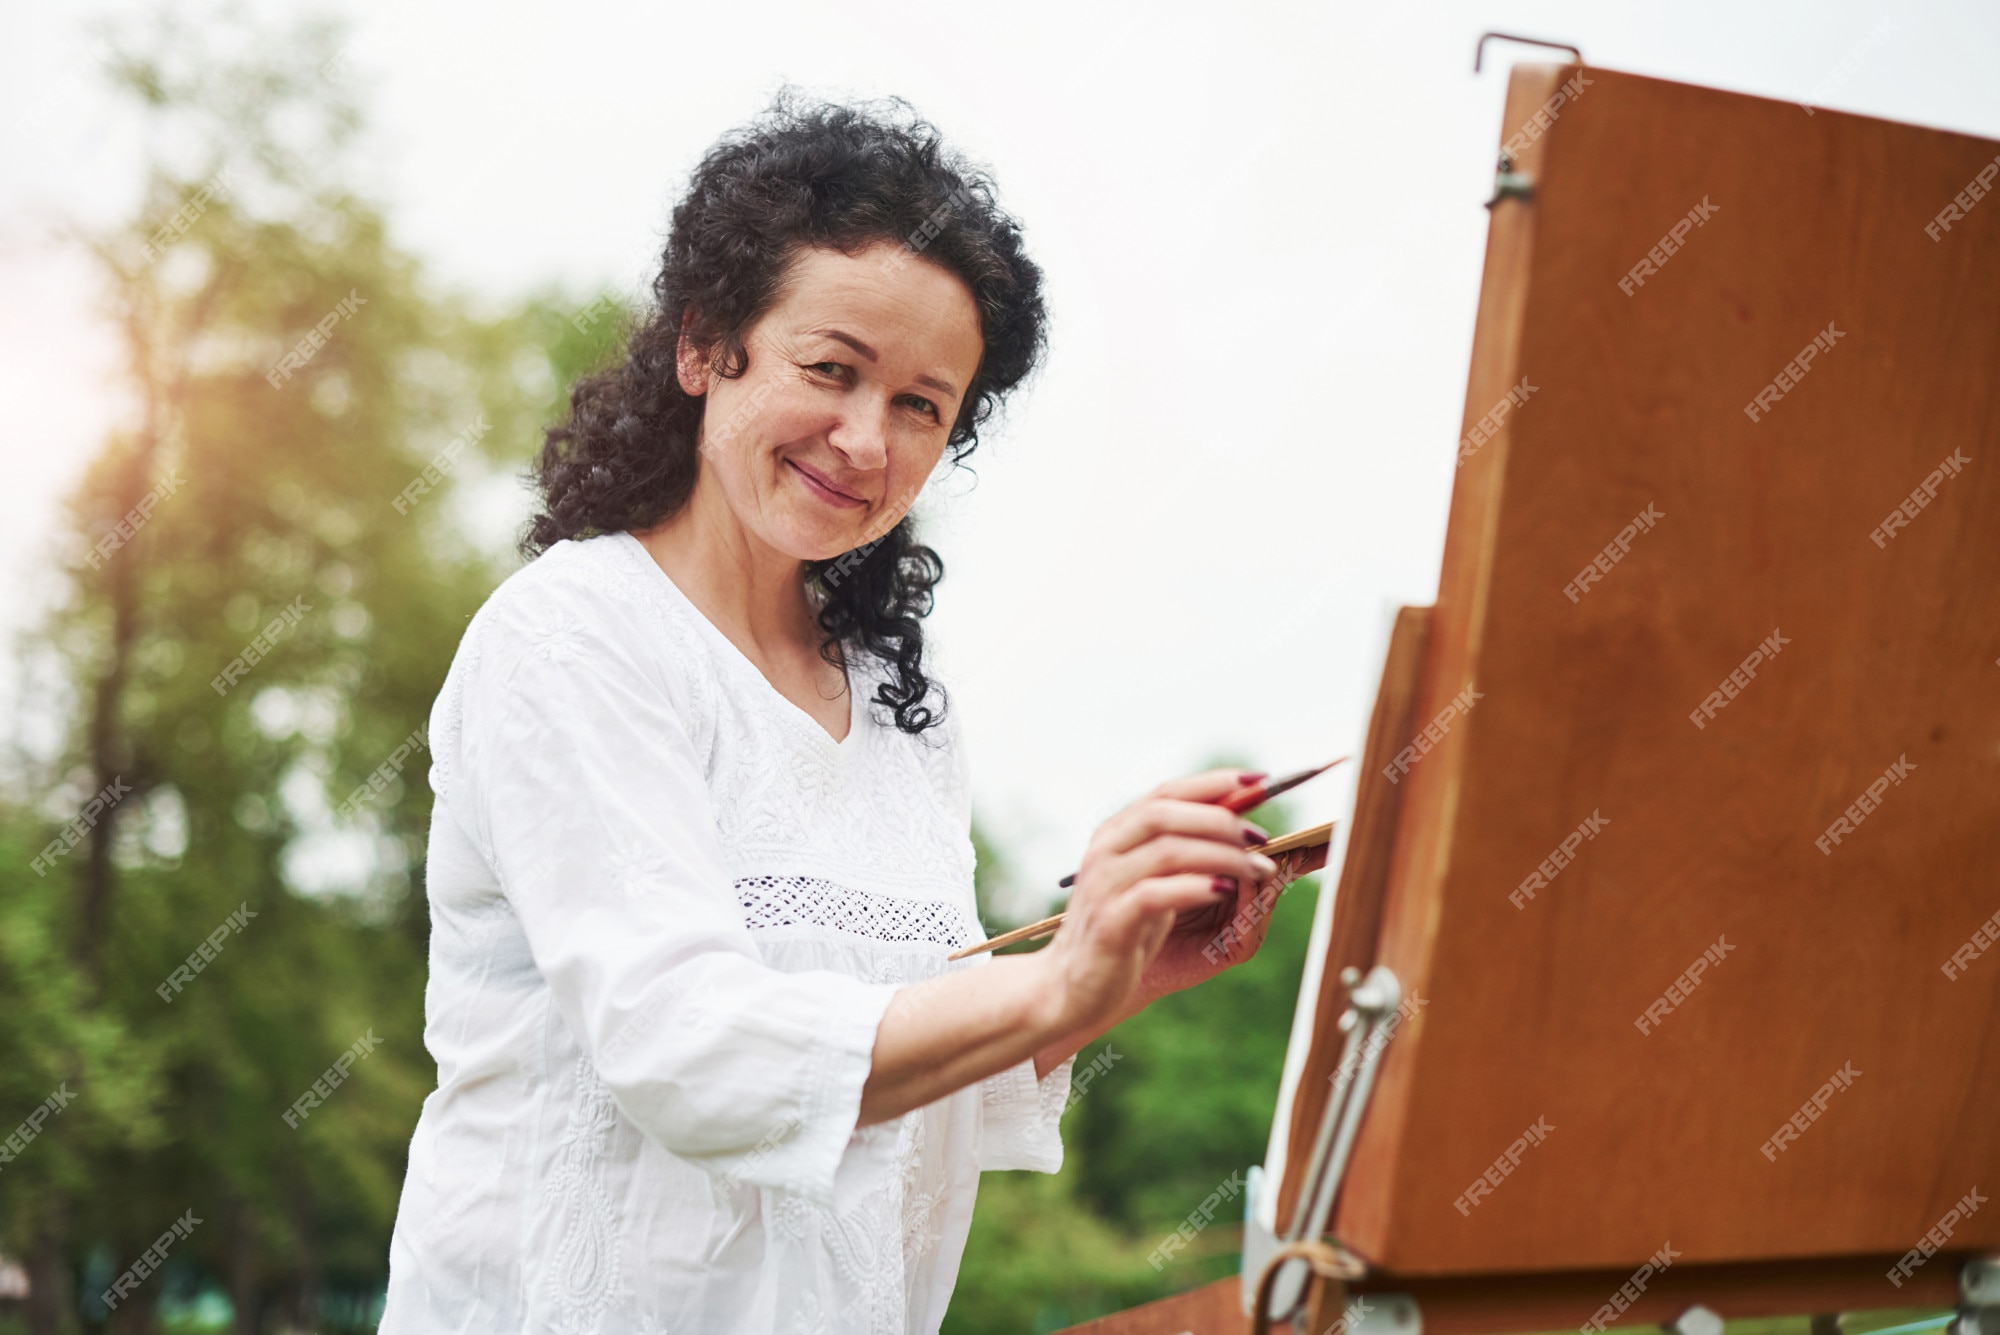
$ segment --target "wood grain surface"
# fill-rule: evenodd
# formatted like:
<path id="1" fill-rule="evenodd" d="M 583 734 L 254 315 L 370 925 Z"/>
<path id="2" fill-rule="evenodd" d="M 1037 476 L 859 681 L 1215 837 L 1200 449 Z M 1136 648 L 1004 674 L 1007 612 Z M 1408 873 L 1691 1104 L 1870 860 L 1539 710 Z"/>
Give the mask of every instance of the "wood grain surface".
<path id="1" fill-rule="evenodd" d="M 1467 431 L 1525 377 L 1533 393 L 1461 464 L 1415 717 L 1431 720 L 1471 686 L 1478 695 L 1403 779 L 1378 955 L 1430 1003 L 1389 1048 L 1334 1224 L 1338 1237 L 1402 1276 L 1631 1269 L 1669 1242 L 1688 1263 L 1903 1254 L 1972 1189 L 2000 1184 L 2000 949 L 1966 961 L 1961 949 L 2000 906 L 2000 201 L 1977 203 L 1947 230 L 1925 228 L 2000 152 L 2000 143 L 1595 69 L 1516 161 L 1536 192 L 1494 208 L 1465 415 Z M 1578 70 L 1521 66 L 1514 73 L 1502 137 L 1516 134 Z M 1640 285 L 1619 282 L 1695 210 L 1706 214 Z M 1509 901 L 1581 825 L 1599 820 L 1532 900 Z M 1959 1220 L 1952 1246 L 2000 1244 L 2000 1208 Z M 1899 530 L 1879 527 L 1929 477 L 1932 493 Z M 1803 374 L 1779 373 L 1828 327 L 1838 332 Z M 1864 815 L 1836 844 L 1815 844 L 1848 811 Z M 1677 983 L 1706 952 L 1720 952 L 1690 990 Z"/>

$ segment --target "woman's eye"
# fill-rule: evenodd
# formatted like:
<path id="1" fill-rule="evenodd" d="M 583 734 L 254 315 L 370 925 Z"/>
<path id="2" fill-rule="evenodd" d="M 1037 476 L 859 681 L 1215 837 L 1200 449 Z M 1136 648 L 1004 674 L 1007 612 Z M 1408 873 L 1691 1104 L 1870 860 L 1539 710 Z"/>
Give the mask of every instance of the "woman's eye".
<path id="1" fill-rule="evenodd" d="M 935 405 L 930 401 L 920 396 L 911 395 L 905 397 L 905 402 L 913 406 L 934 420 L 939 418 L 939 413 Z"/>
<path id="2" fill-rule="evenodd" d="M 843 374 L 846 368 L 841 363 L 827 362 L 823 362 L 809 365 L 806 369 L 822 375 L 837 378 Z"/>

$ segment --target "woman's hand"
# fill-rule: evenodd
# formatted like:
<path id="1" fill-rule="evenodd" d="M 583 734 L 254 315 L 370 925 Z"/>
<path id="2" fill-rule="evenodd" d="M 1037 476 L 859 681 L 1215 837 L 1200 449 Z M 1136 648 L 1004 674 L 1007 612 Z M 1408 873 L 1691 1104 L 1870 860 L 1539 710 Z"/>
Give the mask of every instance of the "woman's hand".
<path id="1" fill-rule="evenodd" d="M 1322 845 L 1277 855 L 1278 874 L 1255 885 L 1240 886 L 1234 898 L 1223 898 L 1211 908 L 1178 915 L 1164 944 L 1145 970 L 1135 992 L 1140 1005 L 1195 985 L 1254 956 L 1264 941 L 1279 894 L 1293 881 L 1323 866 L 1328 849 Z"/>
<path id="2" fill-rule="evenodd" d="M 1062 928 L 1044 950 L 992 959 L 979 967 L 956 970 L 897 991 L 877 1029 L 870 1074 L 862 1092 L 858 1125 L 866 1126 L 900 1115 L 1032 1057 L 1042 1077 L 1096 1034 L 1166 992 L 1188 986 L 1255 952 L 1269 909 L 1229 936 L 1239 906 L 1276 892 L 1278 876 L 1297 873 L 1254 851 L 1267 837 L 1216 801 L 1258 775 L 1222 769 L 1166 784 L 1100 826 L 1085 854 Z"/>
<path id="3" fill-rule="evenodd" d="M 1237 911 L 1239 896 L 1255 897 L 1268 886 L 1274 895 L 1278 865 L 1255 850 L 1267 837 L 1251 823 L 1215 803 L 1238 787 L 1262 776 L 1237 770 L 1216 770 L 1169 782 L 1106 821 L 1095 834 L 1082 860 L 1063 925 L 1048 948 L 1034 956 L 1048 972 L 1051 1005 L 1059 1027 L 1095 1028 L 1178 986 L 1188 986 L 1256 949 L 1235 946 L 1217 963 L 1201 953 Z M 1260 915 L 1254 938 L 1260 941 L 1267 912 Z"/>

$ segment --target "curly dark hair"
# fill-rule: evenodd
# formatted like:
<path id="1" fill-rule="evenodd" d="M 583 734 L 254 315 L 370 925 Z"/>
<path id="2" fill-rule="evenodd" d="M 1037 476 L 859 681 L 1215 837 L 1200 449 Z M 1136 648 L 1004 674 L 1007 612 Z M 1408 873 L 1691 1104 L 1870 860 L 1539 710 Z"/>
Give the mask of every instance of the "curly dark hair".
<path id="1" fill-rule="evenodd" d="M 572 388 L 568 420 L 547 430 L 536 473 L 543 504 L 521 545 L 530 558 L 565 538 L 650 528 L 683 508 L 696 481 L 705 398 L 684 392 L 675 369 L 683 329 L 721 375 L 738 378 L 748 367 L 747 332 L 774 303 L 791 262 L 806 248 L 833 248 L 851 254 L 878 242 L 903 244 L 965 281 L 976 301 L 985 345 L 947 440 L 952 462 L 964 461 L 996 406 L 1039 364 L 1046 342 L 1042 273 L 1025 253 L 1018 223 L 998 206 L 990 177 L 944 145 L 938 131 L 902 101 L 848 105 L 809 100 L 788 89 L 757 119 L 724 137 L 703 158 L 673 216 L 650 306 L 627 336 L 623 362 L 584 377 Z M 822 658 L 840 665 L 838 645 L 852 644 L 880 659 L 892 672 L 874 696 L 905 733 L 919 734 L 943 720 L 944 691 L 924 673 L 922 627 L 944 567 L 936 551 L 918 542 L 908 514 L 882 538 L 843 556 L 804 563 L 803 577 L 818 595 Z"/>

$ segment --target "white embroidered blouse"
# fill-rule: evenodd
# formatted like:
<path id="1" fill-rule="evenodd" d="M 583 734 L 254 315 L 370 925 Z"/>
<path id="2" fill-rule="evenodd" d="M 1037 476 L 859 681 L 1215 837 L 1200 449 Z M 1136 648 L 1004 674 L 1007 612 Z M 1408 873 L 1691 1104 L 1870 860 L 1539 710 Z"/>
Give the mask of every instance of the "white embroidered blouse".
<path id="1" fill-rule="evenodd" d="M 896 988 L 986 959 L 947 964 L 947 953 L 982 936 L 974 909 L 968 790 L 954 721 L 912 738 L 871 704 L 880 665 L 850 661 L 851 729 L 841 743 L 779 692 L 678 590 L 634 537 L 620 534 L 559 544 L 505 582 L 469 624 L 431 718 L 433 816 L 425 879 L 432 917 L 425 1039 L 439 1072 L 416 1129 L 392 1242 L 384 1335 L 705 1332 L 855 1335 L 937 1331 L 955 1281 L 981 1169 L 1059 1169 L 1069 1062 L 1037 1082 L 1031 1061 L 898 1119 L 855 1130 L 876 1027 Z"/>

